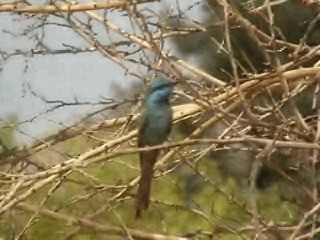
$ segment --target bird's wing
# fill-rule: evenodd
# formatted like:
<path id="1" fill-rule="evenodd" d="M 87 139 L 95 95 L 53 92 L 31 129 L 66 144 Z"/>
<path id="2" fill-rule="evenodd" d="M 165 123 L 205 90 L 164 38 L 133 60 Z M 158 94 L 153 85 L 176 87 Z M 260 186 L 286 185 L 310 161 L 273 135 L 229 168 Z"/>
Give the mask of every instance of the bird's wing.
<path id="1" fill-rule="evenodd" d="M 144 147 L 145 145 L 144 136 L 143 138 L 145 130 L 148 124 L 148 122 L 146 118 L 145 113 L 142 113 L 139 120 L 138 137 L 138 144 L 137 142 L 138 147 Z"/>
<path id="2" fill-rule="evenodd" d="M 151 182 L 153 173 L 153 169 L 159 150 L 154 150 L 150 151 L 139 152 L 140 159 L 140 163 L 141 175 L 139 180 L 139 184 L 136 196 L 136 219 L 140 216 L 142 210 L 147 208 L 149 203 L 149 199 L 151 186 Z M 147 145 L 144 137 L 146 128 L 148 127 L 149 122 L 147 117 L 142 113 L 140 120 L 140 124 L 138 132 L 138 147 L 143 147 Z"/>
<path id="3" fill-rule="evenodd" d="M 171 131 L 172 127 L 173 116 L 172 115 L 172 109 L 170 109 L 171 113 L 170 114 L 170 119 L 167 123 L 167 130 L 166 128 L 167 133 L 167 137 L 168 137 Z"/>

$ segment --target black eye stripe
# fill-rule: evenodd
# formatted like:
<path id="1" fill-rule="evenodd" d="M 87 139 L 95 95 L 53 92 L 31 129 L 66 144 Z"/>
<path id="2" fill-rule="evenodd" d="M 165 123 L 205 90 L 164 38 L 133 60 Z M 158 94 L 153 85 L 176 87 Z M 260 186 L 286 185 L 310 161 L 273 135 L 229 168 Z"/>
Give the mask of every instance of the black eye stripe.
<path id="1" fill-rule="evenodd" d="M 167 84 L 163 84 L 151 89 L 150 93 L 152 93 L 156 91 L 160 90 L 164 88 L 169 87 L 173 85 L 173 83 L 165 83 Z"/>

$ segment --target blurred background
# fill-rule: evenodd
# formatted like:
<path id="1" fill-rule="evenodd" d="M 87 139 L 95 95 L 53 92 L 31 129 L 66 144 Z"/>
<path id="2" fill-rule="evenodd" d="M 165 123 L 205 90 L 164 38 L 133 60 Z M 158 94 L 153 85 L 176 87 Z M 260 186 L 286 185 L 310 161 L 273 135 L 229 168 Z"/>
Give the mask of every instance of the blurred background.
<path id="1" fill-rule="evenodd" d="M 105 6 L 98 9 L 91 2 L 60 1 L 0 1 L 0 183 L 0 238 L 5 239 L 296 239 L 319 239 L 318 197 L 319 179 L 318 162 L 319 118 L 318 113 L 320 24 L 319 19 L 320 5 L 315 1 L 209 1 L 138 1 L 131 3 L 120 1 L 112 7 L 101 1 Z M 168 144 L 181 142 L 181 146 L 164 149 L 155 169 L 151 197 L 150 207 L 138 221 L 134 220 L 134 199 L 139 172 L 135 133 L 147 86 L 159 72 L 179 82 L 171 103 L 174 107 L 175 123 Z M 198 139 L 197 144 L 187 142 L 191 139 Z M 69 11 L 63 11 L 63 6 L 69 6 Z M 79 5 L 80 11 L 73 11 Z"/>

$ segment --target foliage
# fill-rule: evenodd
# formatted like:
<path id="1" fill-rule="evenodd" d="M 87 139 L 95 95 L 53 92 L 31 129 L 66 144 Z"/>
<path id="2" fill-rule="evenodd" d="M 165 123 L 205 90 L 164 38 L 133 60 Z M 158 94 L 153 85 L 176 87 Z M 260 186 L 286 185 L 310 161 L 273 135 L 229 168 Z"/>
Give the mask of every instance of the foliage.
<path id="1" fill-rule="evenodd" d="M 134 219 L 134 199 L 139 173 L 138 152 L 149 150 L 136 148 L 136 133 L 138 114 L 143 97 L 124 90 L 117 84 L 112 85 L 115 99 L 106 98 L 95 104 L 104 106 L 71 126 L 63 128 L 58 132 L 33 143 L 27 147 L 14 148 L 13 129 L 8 130 L 5 123 L 0 129 L 1 149 L 0 182 L 0 213 L 4 220 L 0 222 L 1 237 L 23 239 L 259 239 L 312 239 L 319 231 L 318 223 L 319 199 L 318 195 L 319 179 L 319 126 L 318 99 L 319 83 L 318 16 L 312 1 L 220 1 L 190 2 L 185 12 L 177 5 L 162 16 L 151 9 L 155 3 L 116 1 L 105 3 L 71 3 L 67 1 L 56 1 L 44 6 L 13 3 L 0 5 L 0 11 L 8 11 L 14 14 L 26 12 L 36 15 L 21 15 L 39 24 L 27 26 L 26 34 L 35 34 L 39 49 L 33 50 L 34 54 L 71 54 L 94 51 L 114 62 L 124 70 L 120 73 L 147 82 L 143 72 L 161 73 L 179 82 L 172 104 L 174 108 L 174 128 L 171 141 L 156 147 L 162 151 L 155 168 L 150 205 L 140 219 Z M 63 49 L 44 48 L 47 35 L 37 35 L 40 28 L 44 33 L 50 25 L 67 29 L 86 42 L 86 47 L 74 46 Z M 46 113 L 68 106 L 92 104 L 87 102 L 51 101 L 42 96 L 37 97 L 48 103 L 57 104 Z M 130 23 L 126 29 L 121 21 L 113 23 L 110 8 L 119 16 Z M 189 11 L 201 5 L 201 21 L 193 19 Z M 174 44 L 179 53 L 173 53 L 166 48 L 169 41 Z M 3 62 L 13 55 L 2 54 Z M 188 62 L 192 58 L 198 63 L 194 66 Z M 106 15 L 99 11 L 88 11 L 104 9 Z"/>

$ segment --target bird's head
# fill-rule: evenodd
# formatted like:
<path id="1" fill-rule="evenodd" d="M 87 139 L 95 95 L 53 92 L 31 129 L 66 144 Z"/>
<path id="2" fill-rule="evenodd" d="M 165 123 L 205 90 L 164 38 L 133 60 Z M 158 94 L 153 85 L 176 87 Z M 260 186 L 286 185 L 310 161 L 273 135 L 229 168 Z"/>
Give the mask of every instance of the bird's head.
<path id="1" fill-rule="evenodd" d="M 169 99 L 172 94 L 173 88 L 176 83 L 177 82 L 172 82 L 161 76 L 162 77 L 159 77 L 150 84 L 147 96 L 147 101 L 150 102 L 148 101 L 159 103 L 167 103 Z"/>

